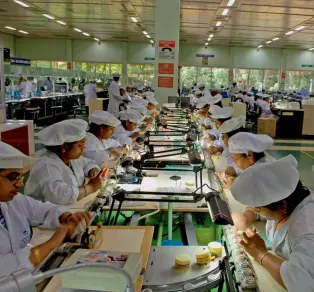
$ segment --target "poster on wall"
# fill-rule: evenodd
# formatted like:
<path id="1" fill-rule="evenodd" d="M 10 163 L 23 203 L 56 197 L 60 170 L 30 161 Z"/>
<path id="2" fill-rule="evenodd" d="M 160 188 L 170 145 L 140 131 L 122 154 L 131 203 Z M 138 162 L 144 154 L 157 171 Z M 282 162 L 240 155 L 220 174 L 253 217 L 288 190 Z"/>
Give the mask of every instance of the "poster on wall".
<path id="1" fill-rule="evenodd" d="M 175 41 L 171 41 L 161 40 L 159 42 L 159 60 L 175 60 L 175 52 L 174 52 L 176 44 Z"/>
<path id="2" fill-rule="evenodd" d="M 174 78 L 172 77 L 166 77 L 158 76 L 158 87 L 163 88 L 173 88 L 174 82 Z"/>
<path id="3" fill-rule="evenodd" d="M 172 63 L 159 63 L 158 66 L 158 73 L 161 74 L 174 74 L 174 64 Z"/>
<path id="4" fill-rule="evenodd" d="M 208 65 L 208 57 L 202 57 L 202 65 Z"/>

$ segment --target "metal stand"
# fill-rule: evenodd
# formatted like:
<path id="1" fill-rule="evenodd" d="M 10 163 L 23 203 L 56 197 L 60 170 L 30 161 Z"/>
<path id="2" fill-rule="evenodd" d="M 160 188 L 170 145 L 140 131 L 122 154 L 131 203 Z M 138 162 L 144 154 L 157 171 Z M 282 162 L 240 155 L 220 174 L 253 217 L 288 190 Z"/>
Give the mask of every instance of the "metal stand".
<path id="1" fill-rule="evenodd" d="M 224 283 L 226 284 L 227 290 L 229 292 L 234 292 L 236 291 L 233 285 L 233 278 L 228 257 L 224 257 L 222 261 L 219 264 L 219 268 L 221 271 L 221 276 L 219 285 L 218 290 L 218 292 L 223 292 Z"/>

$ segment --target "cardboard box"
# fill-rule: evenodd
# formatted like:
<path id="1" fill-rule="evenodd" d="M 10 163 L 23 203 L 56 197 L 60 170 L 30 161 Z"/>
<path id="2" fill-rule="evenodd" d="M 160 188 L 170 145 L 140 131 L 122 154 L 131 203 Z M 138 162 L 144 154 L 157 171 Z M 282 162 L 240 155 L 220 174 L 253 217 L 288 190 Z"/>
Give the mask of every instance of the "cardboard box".
<path id="1" fill-rule="evenodd" d="M 273 118 L 269 117 L 260 117 L 258 120 L 258 128 L 257 133 L 260 134 L 265 134 L 271 137 L 275 137 L 276 136 L 276 132 L 277 120 Z"/>

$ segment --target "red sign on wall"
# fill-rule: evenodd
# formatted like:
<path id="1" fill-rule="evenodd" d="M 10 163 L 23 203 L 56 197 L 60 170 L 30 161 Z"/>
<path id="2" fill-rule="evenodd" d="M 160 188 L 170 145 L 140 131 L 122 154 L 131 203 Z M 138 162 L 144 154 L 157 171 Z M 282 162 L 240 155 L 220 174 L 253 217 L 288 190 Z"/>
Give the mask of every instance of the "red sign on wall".
<path id="1" fill-rule="evenodd" d="M 159 63 L 158 66 L 158 73 L 161 74 L 174 74 L 174 64 L 170 63 Z"/>
<path id="2" fill-rule="evenodd" d="M 159 47 L 163 48 L 167 47 L 168 48 L 175 48 L 175 41 L 171 41 L 161 40 L 159 42 Z"/>
<path id="3" fill-rule="evenodd" d="M 67 63 L 67 68 L 68 70 L 72 70 L 72 63 L 70 62 Z"/>
<path id="4" fill-rule="evenodd" d="M 165 77 L 159 76 L 158 79 L 158 87 L 165 88 L 173 88 L 174 82 L 174 78 L 172 77 Z"/>
<path id="5" fill-rule="evenodd" d="M 282 79 L 285 79 L 286 77 L 286 73 L 284 72 L 282 72 Z"/>

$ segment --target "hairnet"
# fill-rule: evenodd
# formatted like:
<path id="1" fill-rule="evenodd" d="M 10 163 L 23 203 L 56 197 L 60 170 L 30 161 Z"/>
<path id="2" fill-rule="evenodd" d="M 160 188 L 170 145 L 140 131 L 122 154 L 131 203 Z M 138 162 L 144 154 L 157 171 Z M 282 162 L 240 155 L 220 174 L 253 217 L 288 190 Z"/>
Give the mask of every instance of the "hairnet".
<path id="1" fill-rule="evenodd" d="M 146 95 L 146 100 L 150 103 L 154 105 L 158 105 L 159 104 L 157 100 L 155 99 L 154 94 L 148 94 L 150 95 Z"/>
<path id="2" fill-rule="evenodd" d="M 125 121 L 129 121 L 138 124 L 141 122 L 141 117 L 139 112 L 133 109 L 127 109 L 127 110 L 119 112 L 119 119 Z"/>
<path id="3" fill-rule="evenodd" d="M 54 124 L 39 132 L 37 135 L 39 139 L 44 145 L 49 146 L 53 146 L 62 145 L 65 143 L 71 143 L 79 141 L 86 137 L 86 130 L 88 126 L 87 122 L 81 119 L 68 119 L 70 120 L 65 120 L 58 123 Z"/>
<path id="4" fill-rule="evenodd" d="M 229 118 L 231 117 L 233 112 L 233 108 L 231 107 L 223 107 L 225 108 L 216 109 L 212 116 L 213 118 L 218 119 L 224 119 Z"/>
<path id="5" fill-rule="evenodd" d="M 121 123 L 115 116 L 108 112 L 100 110 L 95 110 L 89 118 L 89 122 L 92 123 L 99 125 L 106 125 L 110 126 L 115 127 Z"/>
<path id="6" fill-rule="evenodd" d="M 251 167 L 243 172 L 234 182 L 231 191 L 234 198 L 242 204 L 252 207 L 259 207 L 266 206 L 272 203 L 285 199 L 293 193 L 299 181 L 300 177 L 297 168 L 298 164 L 295 158 L 291 154 L 277 161 L 264 163 Z"/>
<path id="7" fill-rule="evenodd" d="M 34 159 L 30 157 L 25 155 L 21 152 L 15 148 L 10 145 L 3 142 L 0 142 L 0 169 L 6 169 L 23 168 L 27 165 L 31 164 L 34 160 Z"/>
<path id="8" fill-rule="evenodd" d="M 113 73 L 112 76 L 113 77 L 120 77 L 120 74 L 116 72 L 117 73 Z"/>
<path id="9" fill-rule="evenodd" d="M 229 149 L 230 153 L 241 154 L 248 154 L 249 150 L 256 153 L 260 153 L 272 147 L 273 143 L 274 142 L 272 138 L 267 135 L 261 134 L 256 134 L 244 132 L 241 132 L 236 134 L 230 138 L 228 142 L 229 145 Z"/>
<path id="10" fill-rule="evenodd" d="M 221 134 L 228 133 L 236 130 L 240 128 L 245 126 L 246 121 L 246 117 L 242 115 L 236 118 L 231 119 L 223 123 L 223 124 L 220 128 L 219 126 L 218 132 Z"/>

